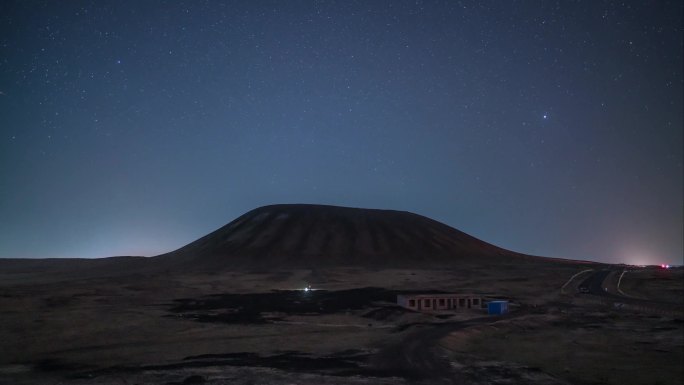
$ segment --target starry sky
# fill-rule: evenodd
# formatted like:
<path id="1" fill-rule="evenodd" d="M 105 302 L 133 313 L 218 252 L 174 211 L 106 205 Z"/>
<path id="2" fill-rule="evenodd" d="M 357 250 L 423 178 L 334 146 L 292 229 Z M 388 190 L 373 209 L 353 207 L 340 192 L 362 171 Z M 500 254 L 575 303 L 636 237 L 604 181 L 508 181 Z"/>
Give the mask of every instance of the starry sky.
<path id="1" fill-rule="evenodd" d="M 103 257 L 117 255 L 155 255 L 180 247 L 258 206 L 277 203 L 311 203 L 404 210 L 428 216 L 496 245 L 529 254 L 631 264 L 683 263 L 683 158 L 682 3 L 678 1 L 144 1 L 57 1 L 7 0 L 0 2 L 0 257 Z"/>

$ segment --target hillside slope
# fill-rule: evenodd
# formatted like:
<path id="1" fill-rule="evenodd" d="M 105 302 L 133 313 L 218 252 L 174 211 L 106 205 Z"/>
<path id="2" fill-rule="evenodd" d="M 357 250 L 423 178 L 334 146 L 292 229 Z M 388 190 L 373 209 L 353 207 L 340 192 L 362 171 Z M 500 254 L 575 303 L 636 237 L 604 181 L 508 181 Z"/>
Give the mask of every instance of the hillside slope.
<path id="1" fill-rule="evenodd" d="M 221 228 L 179 249 L 154 258 L 173 265 L 206 268 L 261 267 L 310 267 L 355 266 L 384 267 L 433 266 L 479 260 L 487 257 L 492 261 L 526 256 L 494 246 L 432 219 L 408 212 L 318 205 L 290 204 L 265 206 L 248 212 Z"/>

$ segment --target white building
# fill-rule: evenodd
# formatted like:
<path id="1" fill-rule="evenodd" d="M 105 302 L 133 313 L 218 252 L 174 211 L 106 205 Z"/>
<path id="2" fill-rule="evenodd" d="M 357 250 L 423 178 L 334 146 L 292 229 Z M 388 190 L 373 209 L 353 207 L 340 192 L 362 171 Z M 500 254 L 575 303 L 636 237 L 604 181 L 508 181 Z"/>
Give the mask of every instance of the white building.
<path id="1" fill-rule="evenodd" d="M 410 294 L 406 295 L 397 295 L 397 302 L 400 306 L 417 311 L 426 312 L 446 310 L 456 310 L 483 309 L 485 305 L 481 296 L 473 294 Z"/>

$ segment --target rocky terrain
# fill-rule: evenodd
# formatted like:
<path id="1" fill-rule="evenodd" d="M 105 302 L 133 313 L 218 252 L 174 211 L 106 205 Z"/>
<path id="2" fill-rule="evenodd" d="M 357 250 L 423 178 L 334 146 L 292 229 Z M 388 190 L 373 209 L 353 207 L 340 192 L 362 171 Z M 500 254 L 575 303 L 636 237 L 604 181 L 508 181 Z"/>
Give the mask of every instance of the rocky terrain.
<path id="1" fill-rule="evenodd" d="M 97 260 L 0 260 L 0 384 L 70 383 L 77 384 L 371 384 L 680 384 L 684 378 L 684 305 L 672 300 L 684 294 L 682 269 L 641 268 L 532 257 L 498 248 L 430 219 L 403 212 L 338 208 L 326 206 L 284 205 L 259 208 L 179 250 L 154 258 L 125 257 Z M 503 316 L 489 316 L 484 309 L 419 313 L 396 306 L 397 294 L 435 292 L 474 293 L 485 299 L 509 299 L 512 312 Z M 591 290 L 584 294 L 579 288 L 590 283 Z"/>

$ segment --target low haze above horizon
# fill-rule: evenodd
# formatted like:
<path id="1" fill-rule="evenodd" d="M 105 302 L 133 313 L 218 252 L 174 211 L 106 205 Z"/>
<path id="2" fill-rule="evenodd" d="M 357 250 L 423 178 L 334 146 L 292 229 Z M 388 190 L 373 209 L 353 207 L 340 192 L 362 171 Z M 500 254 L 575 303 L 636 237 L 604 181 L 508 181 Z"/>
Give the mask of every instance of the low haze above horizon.
<path id="1" fill-rule="evenodd" d="M 682 2 L 534 1 L 108 1 L 9 1 L 0 2 L 0 258 L 85 257 L 161 254 L 183 246 L 259 206 L 282 203 L 308 203 L 411 211 L 434 219 L 498 246 L 533 255 L 633 264 L 683 264 L 683 153 Z"/>

